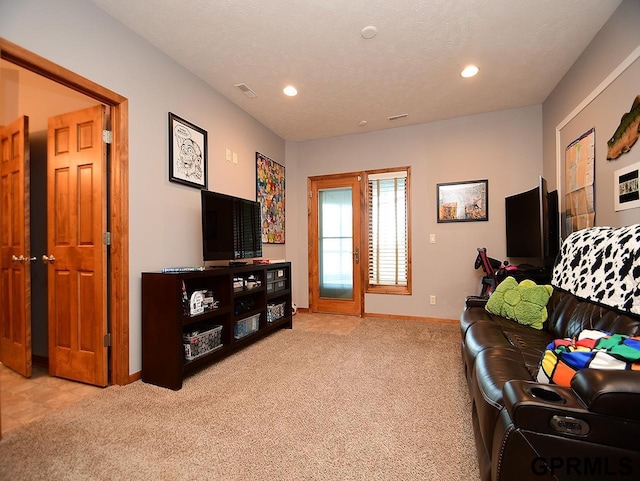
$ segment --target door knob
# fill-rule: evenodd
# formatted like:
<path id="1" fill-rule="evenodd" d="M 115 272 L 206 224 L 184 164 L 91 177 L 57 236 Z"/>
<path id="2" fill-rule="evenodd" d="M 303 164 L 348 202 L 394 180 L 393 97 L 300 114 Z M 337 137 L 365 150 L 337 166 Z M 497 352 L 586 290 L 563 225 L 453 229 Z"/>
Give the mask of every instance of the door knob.
<path id="1" fill-rule="evenodd" d="M 22 255 L 19 257 L 14 256 L 16 255 L 12 255 L 12 262 L 20 262 L 24 261 L 24 257 Z"/>
<path id="2" fill-rule="evenodd" d="M 55 261 L 55 257 L 52 255 L 50 256 L 44 255 L 42 256 L 42 260 L 45 264 L 47 262 L 52 263 Z"/>

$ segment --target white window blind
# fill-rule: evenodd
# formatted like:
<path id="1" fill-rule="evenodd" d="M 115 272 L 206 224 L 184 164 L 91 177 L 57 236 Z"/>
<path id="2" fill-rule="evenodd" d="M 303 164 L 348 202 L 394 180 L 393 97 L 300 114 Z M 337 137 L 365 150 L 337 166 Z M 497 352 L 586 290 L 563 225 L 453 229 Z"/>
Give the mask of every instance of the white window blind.
<path id="1" fill-rule="evenodd" d="M 408 280 L 408 244 L 407 171 L 395 171 L 368 175 L 368 185 L 369 237 L 368 241 L 369 285 L 388 286 L 407 286 Z"/>

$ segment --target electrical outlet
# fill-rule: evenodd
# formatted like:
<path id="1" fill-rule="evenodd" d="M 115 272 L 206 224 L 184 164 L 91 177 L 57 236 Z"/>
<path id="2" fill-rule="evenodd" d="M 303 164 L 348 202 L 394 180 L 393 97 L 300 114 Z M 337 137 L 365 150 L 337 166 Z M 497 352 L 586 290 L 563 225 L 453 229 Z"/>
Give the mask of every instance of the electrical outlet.
<path id="1" fill-rule="evenodd" d="M 227 161 L 231 162 L 232 158 L 230 149 L 226 148 L 225 156 L 226 160 Z"/>
<path id="2" fill-rule="evenodd" d="M 232 157 L 233 155 L 233 164 L 238 164 L 238 156 L 236 152 L 233 152 Z"/>
<path id="3" fill-rule="evenodd" d="M 432 305 L 436 305 L 436 296 L 434 295 L 430 295 L 430 304 Z"/>
<path id="4" fill-rule="evenodd" d="M 429 243 L 434 244 L 436 243 L 435 234 L 431 233 L 433 234 L 430 234 L 429 239 Z"/>

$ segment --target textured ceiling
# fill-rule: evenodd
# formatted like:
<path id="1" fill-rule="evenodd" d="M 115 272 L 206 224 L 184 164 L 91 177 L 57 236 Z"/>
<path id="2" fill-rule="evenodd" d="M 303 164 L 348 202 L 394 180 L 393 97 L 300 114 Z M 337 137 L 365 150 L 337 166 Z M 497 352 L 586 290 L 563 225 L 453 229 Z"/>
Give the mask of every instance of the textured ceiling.
<path id="1" fill-rule="evenodd" d="M 94 3 L 174 59 L 285 140 L 301 141 L 416 124 L 473 114 L 542 103 L 622 0 L 255 0 L 92 0 Z M 477 64 L 481 72 L 472 79 L 462 79 L 458 73 L 469 63 Z M 368 41 L 360 35 L 363 26 L 375 25 L 378 35 Z M 244 83 L 259 95 L 252 100 L 233 85 Z M 281 91 L 288 83 L 297 86 L 298 97 L 288 98 Z M 406 113 L 409 117 L 389 122 L 388 117 Z"/>

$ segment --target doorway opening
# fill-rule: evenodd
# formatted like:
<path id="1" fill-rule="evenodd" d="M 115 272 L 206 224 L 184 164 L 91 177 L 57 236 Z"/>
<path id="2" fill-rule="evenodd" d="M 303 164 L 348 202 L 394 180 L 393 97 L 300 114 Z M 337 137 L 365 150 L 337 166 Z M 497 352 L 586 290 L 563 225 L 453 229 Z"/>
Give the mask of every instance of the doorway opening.
<path id="1" fill-rule="evenodd" d="M 109 384 L 127 384 L 138 378 L 129 374 L 129 331 L 128 216 L 128 103 L 127 99 L 105 88 L 28 51 L 12 43 L 0 38 L 0 59 L 68 88 L 87 97 L 95 104 L 102 104 L 109 107 L 111 112 L 111 129 L 110 162 L 107 168 L 108 188 L 108 222 L 111 235 L 107 300 L 110 341 L 109 372 Z"/>

